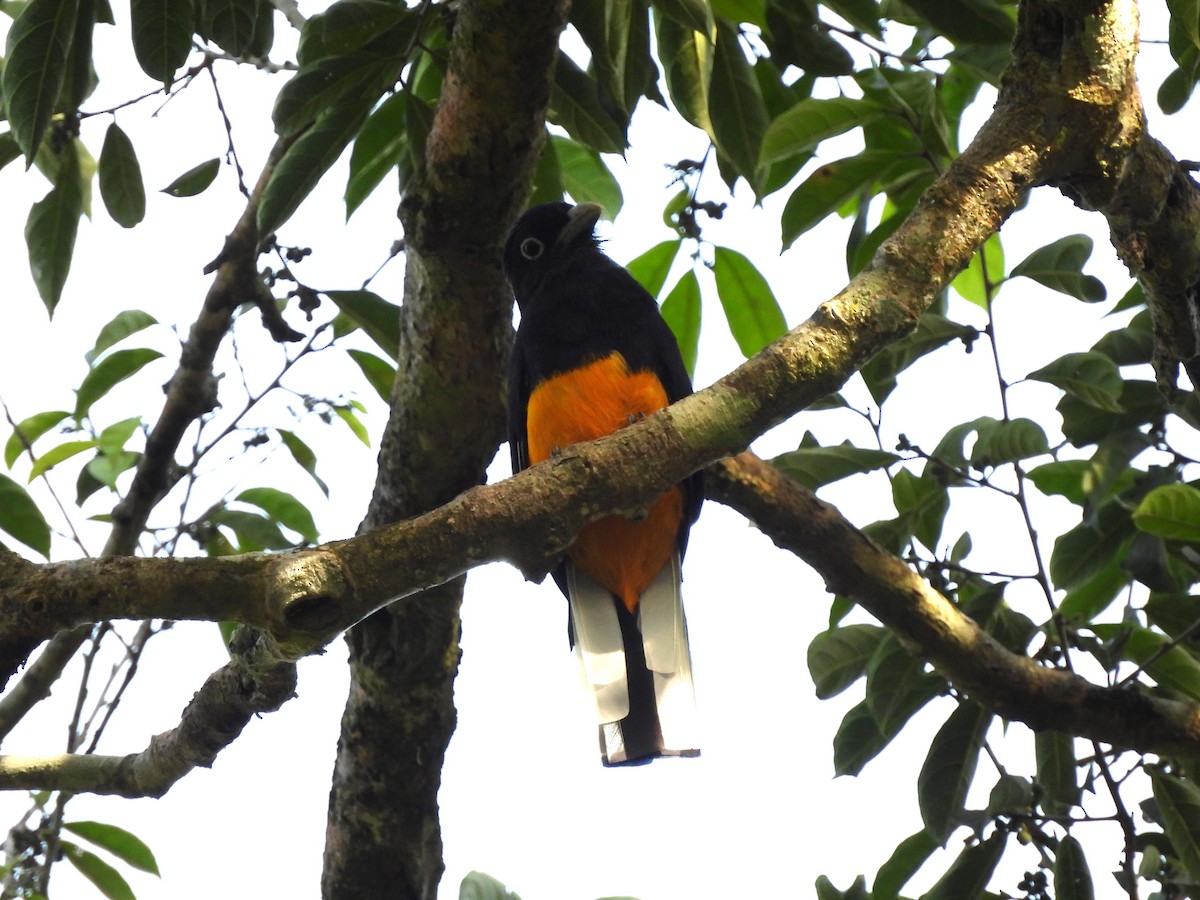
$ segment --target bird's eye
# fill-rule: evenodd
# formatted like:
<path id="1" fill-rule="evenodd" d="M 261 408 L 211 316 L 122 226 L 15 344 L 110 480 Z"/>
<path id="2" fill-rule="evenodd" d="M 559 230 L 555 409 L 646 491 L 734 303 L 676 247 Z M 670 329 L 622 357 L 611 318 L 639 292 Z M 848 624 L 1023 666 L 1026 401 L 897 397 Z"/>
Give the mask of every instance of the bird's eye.
<path id="1" fill-rule="evenodd" d="M 543 242 L 536 238 L 530 237 L 525 239 L 520 243 L 519 248 L 521 255 L 526 259 L 531 261 L 539 258 L 544 253 L 544 246 Z"/>

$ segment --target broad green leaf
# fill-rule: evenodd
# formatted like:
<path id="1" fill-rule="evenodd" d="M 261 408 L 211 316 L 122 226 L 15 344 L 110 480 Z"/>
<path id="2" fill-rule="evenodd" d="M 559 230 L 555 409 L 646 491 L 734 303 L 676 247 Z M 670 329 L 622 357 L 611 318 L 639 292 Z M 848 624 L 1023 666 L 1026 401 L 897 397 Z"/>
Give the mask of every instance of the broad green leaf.
<path id="1" fill-rule="evenodd" d="M 22 156 L 20 148 L 10 132 L 6 131 L 0 134 L 0 169 Z"/>
<path id="2" fill-rule="evenodd" d="M 1008 421 L 1001 421 L 982 419 L 976 420 L 977 438 L 970 455 L 970 464 L 976 468 L 994 467 L 1049 453 L 1048 440 L 1041 426 L 1027 418 L 1018 418 Z"/>
<path id="3" fill-rule="evenodd" d="M 288 430 L 279 429 L 277 433 L 286 448 L 298 465 L 306 471 L 316 483 L 324 495 L 328 497 L 330 493 L 328 486 L 316 473 L 317 457 L 308 445 L 293 432 Z"/>
<path id="4" fill-rule="evenodd" d="M 141 222 L 145 215 L 146 195 L 140 167 L 132 143 L 126 134 L 113 121 L 106 131 L 98 166 L 100 193 L 109 214 L 121 227 L 130 228 Z"/>
<path id="5" fill-rule="evenodd" d="M 681 25 L 695 31 L 708 32 L 714 27 L 714 16 L 709 0 L 651 0 L 654 7 Z"/>
<path id="6" fill-rule="evenodd" d="M 366 333 L 387 355 L 394 363 L 399 349 L 400 323 L 400 307 L 387 301 L 370 291 L 365 290 L 327 291 L 327 296 L 338 306 L 339 310 Z"/>
<path id="7" fill-rule="evenodd" d="M 839 889 L 824 875 L 819 875 L 815 883 L 815 892 L 816 900 L 870 900 L 866 888 L 865 877 L 861 875 L 857 876 L 851 886 L 844 891 Z"/>
<path id="8" fill-rule="evenodd" d="M 876 0 L 825 0 L 822 4 L 843 18 L 854 27 L 876 38 L 882 38 L 884 34 L 879 22 L 880 10 Z"/>
<path id="9" fill-rule="evenodd" d="M 899 469 L 892 478 L 892 495 L 894 504 L 913 536 L 934 553 L 937 549 L 945 517 L 949 507 L 949 496 L 945 485 L 938 479 L 920 477 L 905 469 Z"/>
<path id="10" fill-rule="evenodd" d="M 991 837 L 979 843 L 966 846 L 948 870 L 929 891 L 922 896 L 922 900 L 981 900 L 986 896 L 984 892 L 1003 853 L 1008 835 L 1008 831 L 998 830 Z"/>
<path id="11" fill-rule="evenodd" d="M 28 481 L 31 482 L 61 462 L 89 449 L 96 447 L 98 442 L 90 439 L 64 442 L 37 456 L 31 469 Z"/>
<path id="12" fill-rule="evenodd" d="M 318 538 L 318 532 L 310 511 L 291 494 L 270 487 L 258 487 L 242 491 L 235 499 L 241 502 L 256 506 L 266 512 L 271 519 L 299 534 L 310 543 L 315 543 Z"/>
<path id="13" fill-rule="evenodd" d="M 813 490 L 846 477 L 888 467 L 900 461 L 900 457 L 890 452 L 867 448 L 858 448 L 846 442 L 832 447 L 802 446 L 796 450 L 782 454 L 771 460 L 772 464 L 789 476 Z"/>
<path id="14" fill-rule="evenodd" d="M 620 186 L 596 150 L 576 141 L 558 136 L 551 136 L 551 140 L 558 163 L 564 188 L 576 202 L 595 202 L 603 208 L 605 217 L 610 220 L 615 219 L 623 204 L 623 198 Z"/>
<path id="15" fill-rule="evenodd" d="M 255 35 L 258 18 L 258 0 L 200 0 L 203 17 L 203 29 L 207 37 L 233 57 L 243 57 L 249 53 L 255 41 Z"/>
<path id="16" fill-rule="evenodd" d="M 68 57 L 80 10 L 79 0 L 31 0 L 14 20 L 7 37 L 4 63 L 0 79 L 4 108 L 12 130 L 12 135 L 28 163 L 32 161 L 55 110 L 68 68 Z"/>
<path id="17" fill-rule="evenodd" d="M 1118 501 L 1108 501 L 1100 507 L 1090 521 L 1084 522 L 1061 535 L 1056 541 L 1050 559 L 1050 575 L 1056 588 L 1067 589 L 1081 585 L 1104 567 L 1133 532 L 1133 524 L 1127 510 Z"/>
<path id="18" fill-rule="evenodd" d="M 393 364 L 373 354 L 357 349 L 348 349 L 347 353 L 360 369 L 370 385 L 385 402 L 390 402 L 392 387 L 395 378 L 396 370 Z"/>
<path id="19" fill-rule="evenodd" d="M 789 197 L 781 217 L 783 250 L 789 248 L 797 238 L 818 224 L 841 207 L 847 200 L 866 190 L 878 180 L 883 172 L 899 158 L 894 151 L 880 150 L 867 150 L 856 155 L 825 164 L 814 171 Z"/>
<path id="20" fill-rule="evenodd" d="M 241 553 L 289 549 L 296 546 L 284 536 L 276 523 L 266 516 L 245 511 L 222 508 L 213 512 L 209 519 L 214 525 L 223 526 L 232 530 L 238 542 L 237 550 Z"/>
<path id="21" fill-rule="evenodd" d="M 833 739 L 834 770 L 836 775 L 856 775 L 889 744 L 894 735 L 883 735 L 864 700 L 846 713 Z"/>
<path id="22" fill-rule="evenodd" d="M 938 843 L 923 829 L 901 842 L 877 873 L 872 887 L 871 896 L 872 900 L 897 900 L 900 891 L 937 848 Z"/>
<path id="23" fill-rule="evenodd" d="M 1035 752 L 1038 784 L 1041 790 L 1040 806 L 1051 815 L 1066 815 L 1080 800 L 1080 790 L 1078 786 L 1073 736 L 1058 731 L 1040 731 L 1035 733 Z"/>
<path id="24" fill-rule="evenodd" d="M 87 415 L 93 403 L 102 397 L 117 384 L 135 374 L 149 363 L 164 356 L 161 352 L 146 348 L 138 348 L 116 351 L 95 364 L 89 371 L 78 389 L 74 415 L 76 419 L 81 419 Z"/>
<path id="25" fill-rule="evenodd" d="M 138 430 L 142 423 L 141 416 L 125 419 L 104 428 L 99 435 L 97 443 L 101 451 L 106 454 L 116 454 L 122 451 L 128 441 Z"/>
<path id="26" fill-rule="evenodd" d="M 983 739 L 994 714 L 971 702 L 963 702 L 951 715 L 934 738 L 920 772 L 917 783 L 920 811 L 926 829 L 937 842 L 944 845 L 961 818 L 967 793 L 973 779 Z"/>
<path id="27" fill-rule="evenodd" d="M 173 81 L 176 71 L 185 64 L 192 47 L 192 36 L 196 29 L 193 0 L 131 0 L 132 39 L 136 58 L 144 73 L 167 86 Z"/>
<path id="28" fill-rule="evenodd" d="M 49 557 L 51 536 L 49 526 L 35 503 L 21 486 L 6 476 L 0 474 L 0 530 L 35 550 L 45 557 Z"/>
<path id="29" fill-rule="evenodd" d="M 1106 299 L 1106 290 L 1102 282 L 1093 276 L 1083 275 L 1082 270 L 1093 249 L 1092 239 L 1081 233 L 1062 238 L 1033 252 L 1012 270 L 1010 278 L 1027 277 L 1047 287 L 1086 302 L 1097 302 Z"/>
<path id="30" fill-rule="evenodd" d="M 663 289 L 671 268 L 682 245 L 682 240 L 673 239 L 659 243 L 628 263 L 625 267 L 630 273 L 656 299 Z"/>
<path id="31" fill-rule="evenodd" d="M 136 900 L 134 892 L 123 876 L 112 866 L 94 854 L 68 841 L 61 843 L 63 854 L 82 875 L 86 878 L 109 900 Z"/>
<path id="32" fill-rule="evenodd" d="M 833 76 L 848 75 L 854 72 L 854 61 L 848 51 L 823 28 L 818 23 L 814 5 L 784 1 L 768 3 L 766 14 L 767 29 L 772 37 L 771 54 L 780 66 L 795 66 L 810 76 Z"/>
<path id="33" fill-rule="evenodd" d="M 843 97 L 823 99 L 810 98 L 801 101 L 771 122 L 762 139 L 759 164 L 766 165 L 812 150 L 823 141 L 874 120 L 884 114 L 885 108 L 872 100 Z"/>
<path id="34" fill-rule="evenodd" d="M 685 272 L 663 301 L 661 308 L 661 313 L 675 337 L 688 372 L 693 375 L 697 359 L 702 307 L 699 282 L 693 269 Z"/>
<path id="35" fill-rule="evenodd" d="M 30 416 L 18 423 L 5 445 L 4 458 L 6 467 L 11 469 L 15 461 L 26 449 L 27 445 L 31 447 L 37 439 L 56 426 L 70 415 L 69 411 L 53 410 L 39 413 Z"/>
<path id="36" fill-rule="evenodd" d="M 808 669 L 815 685 L 817 698 L 826 699 L 836 695 L 865 675 L 866 665 L 887 632 L 879 626 L 867 624 L 854 624 L 830 629 L 816 635 L 810 643 L 807 654 Z"/>
<path id="37" fill-rule="evenodd" d="M 257 215 L 258 232 L 262 235 L 272 234 L 287 221 L 337 159 L 363 124 L 366 114 L 363 103 L 348 103 L 323 113 L 312 127 L 291 144 L 277 164 L 263 192 Z"/>
<path id="38" fill-rule="evenodd" d="M 1029 812 L 1033 804 L 1033 786 L 1029 778 L 1008 773 L 1002 773 L 991 791 L 985 811 L 989 816 L 1010 815 Z"/>
<path id="39" fill-rule="evenodd" d="M 1140 380 L 1125 380 L 1118 399 L 1121 411 L 1115 412 L 1086 401 L 1075 392 L 1066 392 L 1056 407 L 1062 418 L 1062 433 L 1074 446 L 1082 448 L 1111 438 L 1134 437 L 1132 433 L 1148 423 L 1156 422 L 1170 410 L 1155 382 Z"/>
<path id="40" fill-rule="evenodd" d="M 221 162 L 219 158 L 213 158 L 195 166 L 172 181 L 167 187 L 163 188 L 160 192 L 176 197 L 187 197 L 194 196 L 202 192 L 212 184 L 218 174 Z"/>
<path id="41" fill-rule="evenodd" d="M 668 16 L 655 14 L 658 54 L 664 68 L 664 74 L 671 100 L 685 120 L 704 131 L 715 141 L 715 134 L 710 116 L 710 91 L 714 60 L 715 28 L 709 31 L 697 31 L 680 24 Z"/>
<path id="42" fill-rule="evenodd" d="M 407 97 L 399 92 L 384 100 L 368 117 L 355 140 L 350 159 L 349 176 L 345 192 L 346 214 L 348 218 L 374 190 L 386 175 L 399 164 L 407 149 L 408 136 L 405 127 Z"/>
<path id="43" fill-rule="evenodd" d="M 119 451 L 112 454 L 99 454 L 90 461 L 85 468 L 89 475 L 102 485 L 115 492 L 117 488 L 117 481 L 118 477 L 135 466 L 140 458 L 140 453 L 124 451 Z"/>
<path id="44" fill-rule="evenodd" d="M 1059 613 L 1067 621 L 1090 622 L 1107 609 L 1118 596 L 1123 591 L 1130 585 L 1131 577 L 1122 570 L 1120 557 L 1114 556 L 1101 565 L 1095 573 L 1067 592 L 1059 605 Z"/>
<path id="45" fill-rule="evenodd" d="M 336 415 L 342 420 L 357 438 L 365 445 L 369 447 L 370 443 L 369 436 L 365 427 L 357 416 L 355 405 L 353 403 L 349 406 L 335 406 L 333 410 Z"/>
<path id="46" fill-rule="evenodd" d="M 718 151 L 733 164 L 734 169 L 761 195 L 758 173 L 761 142 L 769 120 L 753 69 L 740 43 L 737 30 L 724 21 L 717 24 L 717 36 L 714 55 L 714 65 L 710 85 L 711 90 L 709 116 L 714 130 Z"/>
<path id="47" fill-rule="evenodd" d="M 1067 834 L 1060 840 L 1055 857 L 1053 876 L 1054 894 L 1055 900 L 1093 900 L 1094 894 L 1092 880 L 1081 845 L 1074 836 Z"/>
<path id="48" fill-rule="evenodd" d="M 730 248 L 718 246 L 714 248 L 713 272 L 719 297 L 732 333 L 744 356 L 750 357 L 783 334 L 787 328 L 782 311 L 769 285 L 750 260 L 743 254 Z"/>
<path id="49" fill-rule="evenodd" d="M 376 98 L 367 97 L 374 85 L 380 95 L 388 85 L 385 74 L 395 72 L 395 64 L 380 58 L 379 54 L 367 51 L 357 51 L 324 59 L 312 66 L 303 68 L 280 90 L 272 111 L 273 120 L 278 134 L 283 137 L 297 136 L 307 130 L 320 118 L 339 108 L 352 107 L 368 113 Z"/>
<path id="50" fill-rule="evenodd" d="M 90 366 L 104 352 L 127 337 L 157 323 L 157 319 L 145 312 L 137 309 L 122 311 L 102 327 L 92 349 L 86 352 L 84 357 Z"/>
<path id="51" fill-rule="evenodd" d="M 1200 49 L 1200 4 L 1195 0 L 1166 0 L 1166 4 L 1171 16 L 1171 24 L 1173 28 L 1177 28 L 1187 37 L 1193 48 Z"/>
<path id="52" fill-rule="evenodd" d="M 309 68 L 324 58 L 351 55 L 370 44 L 383 55 L 394 55 L 406 48 L 410 42 L 419 18 L 414 11 L 403 5 L 379 0 L 340 0 L 307 20 L 302 30 L 297 56 L 302 68 Z"/>
<path id="53" fill-rule="evenodd" d="M 93 821 L 65 822 L 62 828 L 108 851 L 126 863 L 142 871 L 148 872 L 156 875 L 160 874 L 154 855 L 146 844 L 139 838 L 130 832 L 117 826 Z"/>
<path id="54" fill-rule="evenodd" d="M 1200 542 L 1200 491 L 1188 484 L 1170 484 L 1156 487 L 1146 495 L 1133 513 L 1133 522 L 1141 531 L 1160 536 L 1167 539 L 1194 542 Z"/>
<path id="55" fill-rule="evenodd" d="M 557 202 L 563 200 L 565 192 L 558 160 L 551 137 L 548 132 L 534 174 L 532 190 L 528 202 L 529 207 L 549 202 Z"/>
<path id="56" fill-rule="evenodd" d="M 1158 806 L 1164 830 L 1180 863 L 1192 882 L 1200 880 L 1200 790 L 1189 780 L 1152 769 L 1150 773 L 1154 798 Z"/>
<path id="57" fill-rule="evenodd" d="M 1120 636 L 1123 640 L 1121 650 L 1122 658 L 1131 660 L 1144 668 L 1146 673 L 1160 685 L 1178 693 L 1193 701 L 1200 701 L 1200 661 L 1181 646 L 1156 631 L 1137 625 L 1124 624 L 1094 623 L 1089 628 L 1104 641 Z"/>
<path id="58" fill-rule="evenodd" d="M 956 44 L 964 43 L 1008 45 L 1013 38 L 1014 22 L 1001 5 L 993 0 L 961 0 L 953 4 L 947 4 L 942 0 L 908 0 L 907 5 L 933 25 L 937 32 Z"/>
<path id="59" fill-rule="evenodd" d="M 79 222 L 84 206 L 84 188 L 75 143 L 71 142 L 64 151 L 53 189 L 31 207 L 24 232 L 28 250 L 31 273 L 41 298 L 51 316 L 59 303 L 70 268 Z"/>
<path id="60" fill-rule="evenodd" d="M 1108 412 L 1121 412 L 1123 408 L 1119 400 L 1125 385 L 1117 366 L 1108 356 L 1094 351 L 1066 354 L 1048 365 L 1028 375 L 1028 379 L 1052 384 L 1074 395 L 1086 403 Z"/>
<path id="61" fill-rule="evenodd" d="M 621 153 L 629 146 L 626 134 L 627 123 L 617 121 L 604 106 L 599 96 L 597 83 L 565 54 L 559 54 L 547 117 L 553 123 L 565 129 L 572 138 L 600 152 Z"/>
<path id="62" fill-rule="evenodd" d="M 951 284 L 952 288 L 967 301 L 984 308 L 994 299 L 998 293 L 1005 276 L 1005 265 L 1003 248 L 998 234 L 992 234 L 975 254 L 966 268 L 955 277 Z"/>
<path id="63" fill-rule="evenodd" d="M 946 690 L 945 678 L 926 671 L 924 662 L 906 649 L 894 635 L 889 633 L 885 636 L 868 662 L 866 673 L 866 692 L 865 701 L 882 734 L 897 734 L 908 720 L 931 700 Z"/>
<path id="64" fill-rule="evenodd" d="M 520 900 L 519 896 L 510 890 L 498 880 L 491 876 L 477 871 L 470 871 L 462 880 L 459 891 L 459 900 Z"/>
<path id="65" fill-rule="evenodd" d="M 979 334 L 973 327 L 961 325 L 933 312 L 926 312 L 919 321 L 914 331 L 891 344 L 866 363 L 861 370 L 862 376 L 876 404 L 882 404 L 895 388 L 897 375 L 923 356 L 957 339 L 969 347 Z"/>

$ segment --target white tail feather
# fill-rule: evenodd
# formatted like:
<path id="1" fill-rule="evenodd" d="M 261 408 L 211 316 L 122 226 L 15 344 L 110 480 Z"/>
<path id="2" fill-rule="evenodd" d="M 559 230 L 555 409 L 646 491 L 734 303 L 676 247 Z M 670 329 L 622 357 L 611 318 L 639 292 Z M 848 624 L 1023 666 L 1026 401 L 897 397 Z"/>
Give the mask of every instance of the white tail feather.
<path id="1" fill-rule="evenodd" d="M 676 552 L 643 593 L 639 605 L 639 622 L 647 665 L 654 674 L 656 702 L 665 751 L 678 753 L 692 751 L 699 746 L 698 725 L 686 624 L 680 592 L 681 570 L 679 556 Z"/>
<path id="2" fill-rule="evenodd" d="M 581 671 L 586 687 L 594 702 L 598 724 L 616 723 L 629 714 L 629 704 L 625 658 L 619 622 L 611 593 L 569 563 L 566 567 L 572 621 L 575 638 L 575 653 L 581 664 Z"/>

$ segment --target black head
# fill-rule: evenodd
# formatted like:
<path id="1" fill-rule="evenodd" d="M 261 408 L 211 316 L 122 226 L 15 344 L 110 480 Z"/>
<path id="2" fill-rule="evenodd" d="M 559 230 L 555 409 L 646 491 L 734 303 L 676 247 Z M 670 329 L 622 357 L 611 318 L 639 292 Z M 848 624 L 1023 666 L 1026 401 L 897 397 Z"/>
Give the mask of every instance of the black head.
<path id="1" fill-rule="evenodd" d="M 581 251 L 585 253 L 597 252 L 598 243 L 593 230 L 603 210 L 595 204 L 583 203 L 573 206 L 564 201 L 534 206 L 520 216 L 509 233 L 503 254 L 503 269 L 520 307 L 524 309 L 526 302 L 548 275 L 560 267 L 569 259 Z"/>

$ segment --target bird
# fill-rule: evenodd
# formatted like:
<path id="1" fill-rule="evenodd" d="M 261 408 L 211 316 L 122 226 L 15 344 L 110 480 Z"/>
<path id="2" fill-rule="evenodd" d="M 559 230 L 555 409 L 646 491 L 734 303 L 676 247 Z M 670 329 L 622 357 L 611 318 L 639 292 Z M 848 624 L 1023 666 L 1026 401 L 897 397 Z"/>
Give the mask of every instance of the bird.
<path id="1" fill-rule="evenodd" d="M 507 392 L 507 430 L 514 473 L 548 459 L 564 447 L 605 436 L 692 393 L 692 385 L 677 343 L 652 297 L 632 275 L 603 252 L 594 229 L 603 211 L 597 204 L 556 202 L 534 206 L 520 215 L 507 236 L 502 266 L 520 313 L 509 366 Z M 610 515 L 584 527 L 551 573 L 568 601 L 568 634 L 596 715 L 602 762 L 608 766 L 643 763 L 662 756 L 699 756 L 698 724 L 687 631 L 680 591 L 682 557 L 703 500 L 703 476 L 699 471 L 662 494 L 636 519 Z"/>

